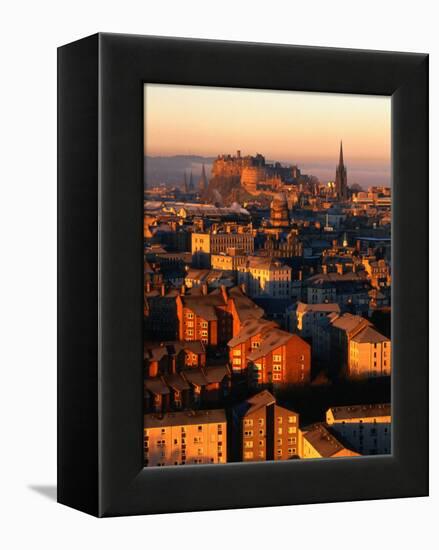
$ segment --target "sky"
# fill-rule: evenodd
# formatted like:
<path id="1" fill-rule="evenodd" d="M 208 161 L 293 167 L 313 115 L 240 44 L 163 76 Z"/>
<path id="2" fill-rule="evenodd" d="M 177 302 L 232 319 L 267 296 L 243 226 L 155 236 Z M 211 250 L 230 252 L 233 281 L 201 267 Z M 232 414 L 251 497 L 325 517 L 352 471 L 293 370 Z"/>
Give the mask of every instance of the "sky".
<path id="1" fill-rule="evenodd" d="M 266 159 L 298 164 L 303 173 L 313 174 L 325 181 L 334 180 L 341 139 L 343 141 L 344 159 L 348 172 L 348 184 L 358 183 L 366 187 L 370 185 L 390 185 L 391 123 L 391 97 L 262 90 L 254 90 L 192 86 L 145 84 L 144 98 L 145 111 L 145 155 L 157 156 L 186 155 L 216 156 L 225 153 L 233 154 L 239 149 L 242 155 L 261 153 Z"/>

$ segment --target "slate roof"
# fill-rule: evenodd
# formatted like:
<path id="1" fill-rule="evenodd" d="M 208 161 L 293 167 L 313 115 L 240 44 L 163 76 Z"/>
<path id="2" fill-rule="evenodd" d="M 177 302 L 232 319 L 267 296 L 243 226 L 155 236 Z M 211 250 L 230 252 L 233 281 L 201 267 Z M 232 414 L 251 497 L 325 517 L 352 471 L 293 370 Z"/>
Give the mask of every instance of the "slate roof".
<path id="1" fill-rule="evenodd" d="M 339 420 L 361 418 L 369 418 L 387 416 L 391 416 L 391 407 L 390 403 L 385 403 L 381 404 L 374 404 L 356 405 L 332 407 L 326 412 L 331 412 L 335 420 Z"/>
<path id="2" fill-rule="evenodd" d="M 144 415 L 144 428 L 165 427 L 187 425 L 214 423 L 226 423 L 226 415 L 224 409 L 214 409 L 212 410 L 184 411 L 168 413 L 161 415 L 153 413 Z"/>
<path id="3" fill-rule="evenodd" d="M 390 340 L 386 337 L 370 326 L 368 326 L 351 339 L 357 343 L 377 343 L 390 342 Z"/>

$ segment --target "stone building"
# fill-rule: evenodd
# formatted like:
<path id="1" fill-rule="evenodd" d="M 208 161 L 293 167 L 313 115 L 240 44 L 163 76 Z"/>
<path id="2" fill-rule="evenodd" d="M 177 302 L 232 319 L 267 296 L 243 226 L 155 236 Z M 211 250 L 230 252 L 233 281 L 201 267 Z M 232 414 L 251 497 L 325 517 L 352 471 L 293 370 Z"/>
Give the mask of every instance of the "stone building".
<path id="1" fill-rule="evenodd" d="M 357 405 L 332 407 L 326 411 L 326 423 L 341 437 L 348 442 L 353 449 L 363 455 L 389 454 L 391 451 L 391 405 L 387 404 L 379 404 Z"/>
<path id="2" fill-rule="evenodd" d="M 157 466 L 195 464 L 223 463 L 227 462 L 227 425 L 225 411 L 222 409 L 212 410 L 186 411 L 168 413 L 163 415 L 151 414 L 144 415 L 144 463 L 146 467 Z"/>
<path id="3" fill-rule="evenodd" d="M 247 399 L 244 403 L 234 408 L 233 414 L 233 428 L 239 435 L 239 458 L 245 462 L 253 462 L 269 460 L 283 460 L 297 457 L 298 453 L 299 423 L 299 415 L 295 412 L 277 405 L 275 397 L 269 392 L 265 390 Z"/>

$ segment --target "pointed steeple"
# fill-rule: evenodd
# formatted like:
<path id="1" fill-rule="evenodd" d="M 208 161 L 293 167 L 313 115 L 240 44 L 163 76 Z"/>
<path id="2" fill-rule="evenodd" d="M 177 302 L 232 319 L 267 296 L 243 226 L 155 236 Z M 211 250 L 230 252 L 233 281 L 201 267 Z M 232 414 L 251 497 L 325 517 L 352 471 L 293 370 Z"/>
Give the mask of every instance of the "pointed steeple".
<path id="1" fill-rule="evenodd" d="M 343 201 L 348 198 L 347 177 L 347 171 L 345 165 L 344 165 L 342 141 L 340 141 L 340 149 L 339 162 L 336 168 L 335 188 L 337 197 L 338 199 Z"/>
<path id="2" fill-rule="evenodd" d="M 190 192 L 192 192 L 194 189 L 193 183 L 193 179 L 192 170 L 190 172 L 189 184 L 188 187 Z"/>
<path id="3" fill-rule="evenodd" d="M 207 179 L 205 171 L 205 167 L 203 163 L 202 165 L 202 169 L 201 174 L 198 185 L 200 193 L 202 193 L 206 190 L 207 186 Z"/>
<path id="4" fill-rule="evenodd" d="M 188 191 L 188 184 L 186 170 L 184 170 L 184 192 L 187 193 Z"/>

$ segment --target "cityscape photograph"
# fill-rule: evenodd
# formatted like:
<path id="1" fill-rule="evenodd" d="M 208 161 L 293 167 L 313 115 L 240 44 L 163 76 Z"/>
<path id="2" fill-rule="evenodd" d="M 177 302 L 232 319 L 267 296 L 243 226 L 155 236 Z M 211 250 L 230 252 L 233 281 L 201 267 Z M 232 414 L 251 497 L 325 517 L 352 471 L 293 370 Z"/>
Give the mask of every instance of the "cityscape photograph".
<path id="1" fill-rule="evenodd" d="M 391 103 L 389 97 L 171 85 L 144 84 L 144 467 L 371 456 L 391 453 L 391 378 L 392 372 L 391 319 L 391 236 L 392 214 L 391 164 Z"/>

